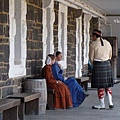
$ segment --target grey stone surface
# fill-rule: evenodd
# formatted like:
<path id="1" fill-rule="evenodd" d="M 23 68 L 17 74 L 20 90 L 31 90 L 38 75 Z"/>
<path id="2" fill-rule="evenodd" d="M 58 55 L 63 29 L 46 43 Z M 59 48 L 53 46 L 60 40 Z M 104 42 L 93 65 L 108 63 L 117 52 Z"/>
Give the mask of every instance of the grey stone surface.
<path id="1" fill-rule="evenodd" d="M 18 86 L 17 85 L 13 85 L 13 91 L 14 95 L 16 93 L 18 93 Z"/>
<path id="2" fill-rule="evenodd" d="M 0 87 L 6 86 L 6 81 L 0 81 Z"/>
<path id="3" fill-rule="evenodd" d="M 6 86 L 2 87 L 2 98 L 8 97 L 6 96 L 9 95 L 13 94 L 13 86 L 11 84 L 10 86 Z"/>
<path id="4" fill-rule="evenodd" d="M 96 89 L 88 88 L 88 91 L 89 95 L 85 100 L 83 104 L 78 107 L 70 109 L 60 110 L 47 110 L 45 114 L 35 115 L 26 115 L 26 120 L 120 120 L 120 101 L 119 103 L 120 97 L 120 83 L 117 84 L 116 83 L 112 89 L 113 91 L 113 97 L 114 109 L 112 109 L 110 110 L 108 106 L 108 101 L 107 96 L 105 97 L 106 109 L 104 110 L 94 110 L 90 107 L 92 107 L 92 105 L 94 105 L 98 104 L 98 101 Z"/>

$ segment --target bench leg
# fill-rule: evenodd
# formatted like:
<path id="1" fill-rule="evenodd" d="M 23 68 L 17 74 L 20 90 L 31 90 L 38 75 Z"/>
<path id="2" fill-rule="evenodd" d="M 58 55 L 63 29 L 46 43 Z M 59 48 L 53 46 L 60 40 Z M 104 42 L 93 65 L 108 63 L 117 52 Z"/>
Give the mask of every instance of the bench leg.
<path id="1" fill-rule="evenodd" d="M 53 93 L 49 93 L 48 91 L 47 102 L 48 109 L 53 109 L 54 107 L 53 102 L 54 104 L 54 94 Z"/>
<path id="2" fill-rule="evenodd" d="M 19 120 L 25 120 L 25 103 L 21 103 L 18 107 L 18 112 Z"/>
<path id="3" fill-rule="evenodd" d="M 84 82 L 83 83 L 82 81 L 81 86 L 84 87 L 85 91 L 89 90 L 88 89 L 88 82 L 86 81 Z"/>
<path id="4" fill-rule="evenodd" d="M 26 115 L 33 114 L 38 115 L 39 113 L 39 98 L 34 100 L 33 100 L 25 103 L 25 113 Z"/>
<path id="5" fill-rule="evenodd" d="M 3 120 L 18 120 L 18 107 L 17 106 L 12 108 L 11 108 L 7 110 L 3 111 Z"/>

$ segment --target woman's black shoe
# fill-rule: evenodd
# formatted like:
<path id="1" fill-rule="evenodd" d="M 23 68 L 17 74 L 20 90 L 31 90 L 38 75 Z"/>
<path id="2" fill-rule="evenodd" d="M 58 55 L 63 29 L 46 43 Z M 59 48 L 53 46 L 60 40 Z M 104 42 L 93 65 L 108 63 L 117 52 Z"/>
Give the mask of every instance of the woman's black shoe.
<path id="1" fill-rule="evenodd" d="M 86 97 L 90 96 L 88 95 L 90 94 L 86 94 Z"/>

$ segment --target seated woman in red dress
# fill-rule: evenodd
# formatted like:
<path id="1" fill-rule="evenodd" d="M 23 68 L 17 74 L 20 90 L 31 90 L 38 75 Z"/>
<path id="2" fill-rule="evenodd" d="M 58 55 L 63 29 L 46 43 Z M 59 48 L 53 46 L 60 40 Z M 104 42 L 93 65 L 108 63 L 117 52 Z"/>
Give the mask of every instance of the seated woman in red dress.
<path id="1" fill-rule="evenodd" d="M 54 55 L 50 54 L 49 54 L 46 59 L 45 64 L 46 64 L 43 69 L 43 75 L 46 80 L 47 86 L 47 88 L 51 88 L 55 90 L 54 101 L 54 109 L 64 109 L 73 107 L 71 94 L 68 87 L 62 82 L 58 80 L 58 81 L 53 77 L 52 70 L 52 64 L 54 64 L 55 60 L 55 59 Z"/>

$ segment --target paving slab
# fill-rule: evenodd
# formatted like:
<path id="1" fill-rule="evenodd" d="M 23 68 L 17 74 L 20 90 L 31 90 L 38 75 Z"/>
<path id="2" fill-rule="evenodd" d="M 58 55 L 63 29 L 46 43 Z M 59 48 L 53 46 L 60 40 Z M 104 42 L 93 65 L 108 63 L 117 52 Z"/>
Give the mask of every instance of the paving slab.
<path id="1" fill-rule="evenodd" d="M 25 116 L 26 120 L 120 120 L 120 83 L 117 84 L 116 83 L 112 89 L 113 91 L 113 97 L 114 109 L 109 109 L 108 104 L 108 100 L 106 95 L 105 99 L 106 109 L 104 110 L 95 110 L 91 108 L 93 105 L 97 105 L 98 103 L 98 101 L 96 89 L 88 88 L 88 92 L 87 92 L 89 95 L 82 104 L 78 107 L 69 109 L 55 110 L 46 110 L 46 112 L 45 114 L 35 115 L 27 115 Z"/>

